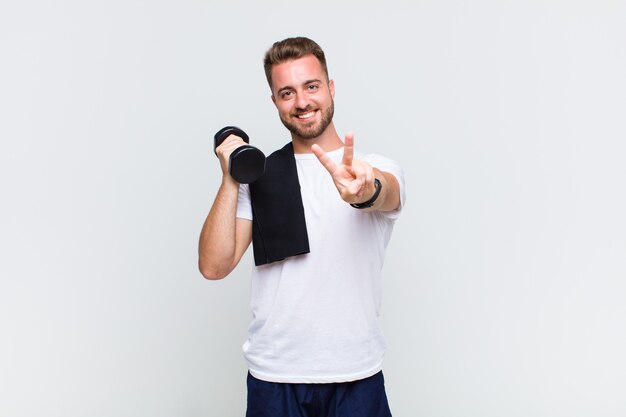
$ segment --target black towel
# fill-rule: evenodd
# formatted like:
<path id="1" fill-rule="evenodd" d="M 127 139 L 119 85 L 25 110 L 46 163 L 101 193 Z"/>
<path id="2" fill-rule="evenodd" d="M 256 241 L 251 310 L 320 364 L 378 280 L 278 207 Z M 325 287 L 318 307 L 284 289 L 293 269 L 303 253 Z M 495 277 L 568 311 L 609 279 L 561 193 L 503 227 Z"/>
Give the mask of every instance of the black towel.
<path id="1" fill-rule="evenodd" d="M 258 266 L 285 259 L 285 258 L 310 252 L 302 199 L 292 142 L 267 157 L 265 174 L 256 181 L 250 184 L 250 191 L 253 214 L 253 248 L 255 263 Z"/>

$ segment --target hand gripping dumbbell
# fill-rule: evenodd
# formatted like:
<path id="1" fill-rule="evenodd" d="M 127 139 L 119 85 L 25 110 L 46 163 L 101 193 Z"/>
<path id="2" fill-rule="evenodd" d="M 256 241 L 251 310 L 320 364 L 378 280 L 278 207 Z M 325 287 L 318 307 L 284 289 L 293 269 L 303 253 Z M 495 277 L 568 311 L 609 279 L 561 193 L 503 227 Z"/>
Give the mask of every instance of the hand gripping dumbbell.
<path id="1" fill-rule="evenodd" d="M 249 145 L 242 145 L 234 150 L 229 157 L 229 173 L 237 182 L 247 184 L 256 181 L 259 177 L 263 175 L 265 168 L 265 155 L 259 149 Z M 249 136 L 242 130 L 233 126 L 227 126 L 217 132 L 214 137 L 214 150 L 216 153 L 216 148 L 228 137 L 232 134 L 242 138 L 244 142 L 249 143 Z"/>

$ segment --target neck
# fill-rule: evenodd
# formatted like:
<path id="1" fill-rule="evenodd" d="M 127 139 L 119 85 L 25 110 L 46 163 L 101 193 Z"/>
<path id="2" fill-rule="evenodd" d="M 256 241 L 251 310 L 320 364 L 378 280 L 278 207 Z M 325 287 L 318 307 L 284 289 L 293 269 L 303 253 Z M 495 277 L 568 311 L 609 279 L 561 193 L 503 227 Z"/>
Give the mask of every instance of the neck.
<path id="1" fill-rule="evenodd" d="M 297 154 L 312 153 L 311 148 L 312 144 L 317 144 L 326 152 L 337 150 L 344 146 L 344 144 L 337 133 L 333 123 L 331 122 L 321 135 L 315 138 L 307 139 L 302 138 L 292 133 L 292 140 L 294 151 Z"/>

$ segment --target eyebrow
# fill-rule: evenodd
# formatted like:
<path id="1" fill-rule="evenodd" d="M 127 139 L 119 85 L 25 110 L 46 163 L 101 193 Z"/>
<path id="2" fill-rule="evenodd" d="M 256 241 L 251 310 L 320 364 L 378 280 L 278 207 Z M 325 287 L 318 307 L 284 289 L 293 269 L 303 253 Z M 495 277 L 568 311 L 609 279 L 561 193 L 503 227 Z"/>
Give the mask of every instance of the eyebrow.
<path id="1" fill-rule="evenodd" d="M 304 86 L 314 83 L 321 83 L 321 80 L 317 79 L 310 79 L 312 80 L 308 80 L 303 83 Z M 277 94 L 279 94 L 284 91 L 287 90 L 291 90 L 295 89 L 291 86 L 289 85 L 281 88 L 277 91 Z"/>

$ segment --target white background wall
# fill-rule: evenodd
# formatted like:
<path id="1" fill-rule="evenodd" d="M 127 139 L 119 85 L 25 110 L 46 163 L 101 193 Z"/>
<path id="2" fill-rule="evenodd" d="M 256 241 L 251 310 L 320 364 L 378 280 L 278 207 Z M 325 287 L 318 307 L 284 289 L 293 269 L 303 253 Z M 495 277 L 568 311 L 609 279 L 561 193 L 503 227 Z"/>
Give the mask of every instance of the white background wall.
<path id="1" fill-rule="evenodd" d="M 394 416 L 492 417 L 626 416 L 626 163 L 626 28 L 626 5 L 619 1 L 426 1 L 345 3 L 269 1 L 258 5 L 241 2 L 116 0 L 23 1 L 0 5 L 0 417 L 217 417 L 244 416 L 246 368 L 240 350 L 247 330 L 250 254 L 227 280 L 204 282 L 196 268 L 197 235 L 219 185 L 219 168 L 211 148 L 211 135 L 226 123 L 246 128 L 254 143 L 267 153 L 289 140 L 270 101 L 261 66 L 262 55 L 274 41 L 293 35 L 311 36 L 325 48 L 336 87 L 336 124 L 340 132 L 355 130 L 357 148 L 395 157 L 406 169 L 408 201 L 388 250 L 382 318 L 389 345 L 385 369 Z"/>

